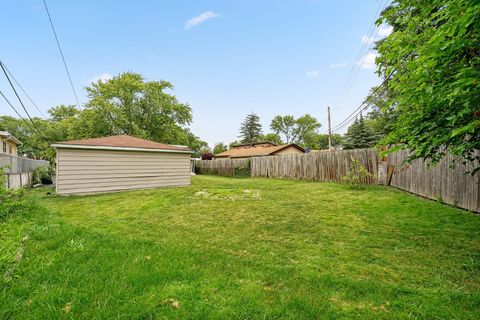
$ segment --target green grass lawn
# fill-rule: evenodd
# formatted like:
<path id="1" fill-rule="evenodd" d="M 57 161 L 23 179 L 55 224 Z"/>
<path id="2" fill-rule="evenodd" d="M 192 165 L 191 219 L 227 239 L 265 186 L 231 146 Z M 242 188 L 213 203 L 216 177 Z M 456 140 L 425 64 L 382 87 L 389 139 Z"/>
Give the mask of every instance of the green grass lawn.
<path id="1" fill-rule="evenodd" d="M 45 208 L 40 213 L 26 217 L 13 217 L 0 223 L 0 247 L 6 256 L 13 256 L 23 237 L 28 233 L 23 260 L 16 266 L 13 279 L 7 283 L 0 278 L 0 319 L 337 319 L 341 318 L 362 319 L 480 319 L 480 216 L 416 197 L 395 189 L 375 186 L 353 191 L 344 185 L 268 179 L 236 179 L 197 175 L 190 187 L 139 191 L 80 197 L 47 196 L 45 189 L 31 192 Z M 9 265 L 3 262 L 0 277 Z"/>

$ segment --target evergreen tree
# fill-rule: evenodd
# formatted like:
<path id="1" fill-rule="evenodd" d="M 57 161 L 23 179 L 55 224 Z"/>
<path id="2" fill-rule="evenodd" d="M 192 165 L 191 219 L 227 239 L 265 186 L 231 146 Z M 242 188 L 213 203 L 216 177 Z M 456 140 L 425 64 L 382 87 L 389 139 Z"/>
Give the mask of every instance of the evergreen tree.
<path id="1" fill-rule="evenodd" d="M 352 125 L 348 129 L 347 133 L 345 135 L 344 145 L 344 149 L 367 148 L 371 147 L 375 145 L 375 136 L 370 127 L 366 124 L 364 118 L 360 113 L 360 117 L 356 119 Z"/>
<path id="2" fill-rule="evenodd" d="M 246 118 L 242 124 L 240 130 L 240 134 L 239 138 L 241 138 L 241 143 L 251 143 L 259 141 L 262 134 L 262 125 L 261 127 L 259 116 L 254 113 L 250 113 Z"/>

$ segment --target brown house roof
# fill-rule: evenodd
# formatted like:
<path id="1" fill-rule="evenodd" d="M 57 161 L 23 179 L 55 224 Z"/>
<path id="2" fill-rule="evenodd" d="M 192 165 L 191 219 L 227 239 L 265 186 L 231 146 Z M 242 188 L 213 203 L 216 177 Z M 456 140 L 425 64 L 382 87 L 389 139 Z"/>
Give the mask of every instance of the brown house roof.
<path id="1" fill-rule="evenodd" d="M 130 136 L 126 135 L 118 135 L 116 136 L 112 136 L 79 140 L 75 140 L 58 142 L 52 145 L 54 147 L 92 147 L 99 148 L 103 147 L 110 148 L 128 148 L 132 149 L 161 150 L 188 152 L 192 151 L 188 147 L 184 146 L 178 146 L 165 144 L 143 139 Z"/>
<path id="2" fill-rule="evenodd" d="M 305 150 L 296 144 L 292 144 L 276 145 L 272 143 L 255 143 L 257 144 L 244 145 L 236 146 L 231 149 L 218 154 L 213 157 L 220 158 L 225 157 L 234 158 L 245 157 L 264 156 L 273 155 L 278 152 L 288 147 L 292 146 L 299 150 L 299 151 L 304 152 Z"/>

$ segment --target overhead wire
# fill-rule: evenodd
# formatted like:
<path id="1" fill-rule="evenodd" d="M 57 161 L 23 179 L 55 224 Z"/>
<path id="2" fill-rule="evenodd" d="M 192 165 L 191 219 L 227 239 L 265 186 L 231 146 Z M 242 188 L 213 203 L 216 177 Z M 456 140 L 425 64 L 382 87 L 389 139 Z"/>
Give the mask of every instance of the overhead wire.
<path id="1" fill-rule="evenodd" d="M 0 63 L 2 63 L 4 67 L 10 76 L 17 85 L 25 95 L 32 104 L 41 115 L 45 118 L 47 118 L 43 112 L 42 112 L 38 106 L 33 100 L 30 96 L 22 86 L 13 75 L 11 72 L 2 60 L 0 58 Z"/>
<path id="2" fill-rule="evenodd" d="M 71 87 L 77 103 L 77 107 L 80 108 L 80 105 L 76 91 L 67 65 L 65 57 L 56 32 L 49 10 L 47 5 L 46 0 L 43 0 L 44 6 L 54 35 L 63 63 L 65 69 L 68 77 L 69 81 Z"/>
<path id="3" fill-rule="evenodd" d="M 8 99 L 2 91 L 0 89 L 0 94 L 4 99 L 7 103 L 14 111 L 19 117 L 19 118 L 25 122 L 25 123 L 29 128 L 29 129 L 33 131 L 33 128 L 32 128 L 30 123 L 24 118 L 22 116 L 18 111 Z"/>
<path id="4" fill-rule="evenodd" d="M 388 3 L 388 0 L 381 0 L 377 8 L 376 12 L 367 32 L 365 41 L 363 41 L 359 51 L 353 63 L 342 90 L 340 95 L 336 103 L 338 105 L 343 104 L 343 102 L 348 95 L 361 67 L 365 61 L 369 47 L 376 38 L 378 34 L 378 28 L 375 28 L 375 23 L 378 19 L 379 15 L 384 9 Z M 372 35 L 376 31 L 375 37 Z"/>
<path id="5" fill-rule="evenodd" d="M 25 106 L 22 100 L 18 94 L 15 88 L 8 75 L 2 61 L 0 61 L 0 66 L 4 74 L 8 81 L 17 98 L 30 121 L 37 132 L 41 137 L 46 139 L 46 138 L 41 132 L 34 121 L 33 120 Z M 2 96 L 6 97 L 2 94 Z"/>

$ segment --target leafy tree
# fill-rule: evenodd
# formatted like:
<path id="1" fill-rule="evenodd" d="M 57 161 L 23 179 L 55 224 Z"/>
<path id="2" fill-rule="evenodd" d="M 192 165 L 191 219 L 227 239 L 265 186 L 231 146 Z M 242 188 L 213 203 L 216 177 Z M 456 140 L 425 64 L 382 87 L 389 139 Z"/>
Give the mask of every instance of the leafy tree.
<path id="1" fill-rule="evenodd" d="M 317 134 L 312 137 L 312 139 L 304 146 L 313 149 L 326 150 L 329 148 L 328 139 L 328 134 Z M 341 147 L 343 144 L 343 136 L 339 134 L 332 134 L 332 147 L 337 148 Z"/>
<path id="2" fill-rule="evenodd" d="M 50 119 L 54 121 L 60 121 L 68 119 L 72 117 L 74 117 L 80 114 L 80 110 L 78 110 L 76 106 L 72 105 L 62 105 L 54 107 L 47 111 L 50 115 Z"/>
<path id="3" fill-rule="evenodd" d="M 300 117 L 296 121 L 296 126 L 294 130 L 295 139 L 295 143 L 305 146 L 314 138 L 318 130 L 321 126 L 317 119 L 310 115 L 306 114 Z"/>
<path id="4" fill-rule="evenodd" d="M 12 117 L 0 116 L 0 129 L 8 131 L 23 142 L 18 151 L 22 155 L 32 158 L 54 160 L 56 152 L 49 146 L 54 142 L 66 140 L 89 138 L 120 134 L 128 134 L 165 143 L 187 145 L 194 151 L 194 156 L 199 154 L 208 144 L 197 137 L 186 127 L 191 121 L 192 117 L 190 107 L 186 104 L 179 103 L 174 96 L 164 91 L 172 88 L 172 84 L 164 81 L 155 82 L 145 82 L 141 75 L 129 72 L 120 75 L 106 82 L 100 82 L 94 83 L 86 89 L 90 100 L 87 104 L 85 109 L 79 110 L 72 106 L 61 105 L 50 109 L 48 119 L 33 118 L 41 134 L 34 130 L 30 123 Z"/>
<path id="5" fill-rule="evenodd" d="M 279 145 L 282 144 L 283 144 L 283 142 L 280 136 L 276 133 L 268 133 L 260 136 L 260 141 L 271 142 Z"/>
<path id="6" fill-rule="evenodd" d="M 394 108 L 398 117 L 390 133 L 382 141 L 382 145 L 397 144 L 390 152 L 400 148 L 412 150 L 410 160 L 417 158 L 429 158 L 437 163 L 448 151 L 470 161 L 480 158 L 474 155 L 474 151 L 480 149 L 480 87 L 480 2 L 476 0 L 434 0 L 428 1 L 406 0 L 395 0 L 383 13 L 378 23 L 387 23 L 393 26 L 393 32 L 384 40 L 378 44 L 378 72 L 388 80 L 388 87 L 392 94 L 388 101 L 390 107 Z"/>
<path id="7" fill-rule="evenodd" d="M 213 154 L 218 154 L 228 150 L 228 146 L 225 144 L 221 142 L 215 144 L 213 150 Z"/>
<path id="8" fill-rule="evenodd" d="M 270 127 L 273 132 L 274 132 L 278 135 L 283 134 L 285 138 L 285 140 L 287 144 L 292 142 L 292 141 L 295 137 L 295 133 L 296 121 L 294 117 L 295 116 L 290 115 L 280 116 L 282 115 L 277 115 L 272 119 Z"/>
<path id="9" fill-rule="evenodd" d="M 235 146 L 242 144 L 240 141 L 236 140 L 229 143 L 229 149 Z"/>
<path id="10" fill-rule="evenodd" d="M 365 120 L 366 124 L 371 128 L 375 144 L 379 143 L 383 139 L 392 132 L 397 116 L 395 109 L 389 103 L 391 96 L 389 89 L 383 89 L 375 90 L 379 87 L 373 87 L 367 99 L 367 104 L 371 111 L 366 115 Z"/>
<path id="11" fill-rule="evenodd" d="M 240 130 L 240 137 L 242 143 L 251 143 L 259 141 L 262 133 L 262 125 L 261 127 L 259 116 L 254 113 L 250 113 L 246 118 L 242 124 Z"/>
<path id="12" fill-rule="evenodd" d="M 374 146 L 375 142 L 375 138 L 372 131 L 366 124 L 365 120 L 361 114 L 359 118 L 355 119 L 354 123 L 349 127 L 345 137 L 343 145 L 344 149 L 365 148 Z"/>
<path id="13" fill-rule="evenodd" d="M 286 143 L 294 143 L 306 146 L 312 143 L 316 134 L 318 130 L 321 126 L 317 119 L 308 114 L 306 114 L 296 119 L 292 115 L 281 116 L 279 115 L 273 118 L 270 127 L 277 135 L 282 135 L 285 137 Z"/>
<path id="14" fill-rule="evenodd" d="M 182 126 L 190 124 L 192 117 L 191 110 L 188 104 L 179 103 L 175 96 L 168 94 L 165 90 L 173 89 L 172 83 L 164 81 L 152 81 L 146 82 L 140 74 L 129 72 L 125 72 L 105 82 L 98 81 L 85 89 L 90 100 L 86 105 L 86 109 L 94 111 L 91 115 L 96 122 L 94 126 L 88 126 L 102 135 L 128 134 L 166 143 L 184 144 L 188 142 L 188 135 Z M 97 136 L 96 132 L 90 132 L 91 136 Z"/>

